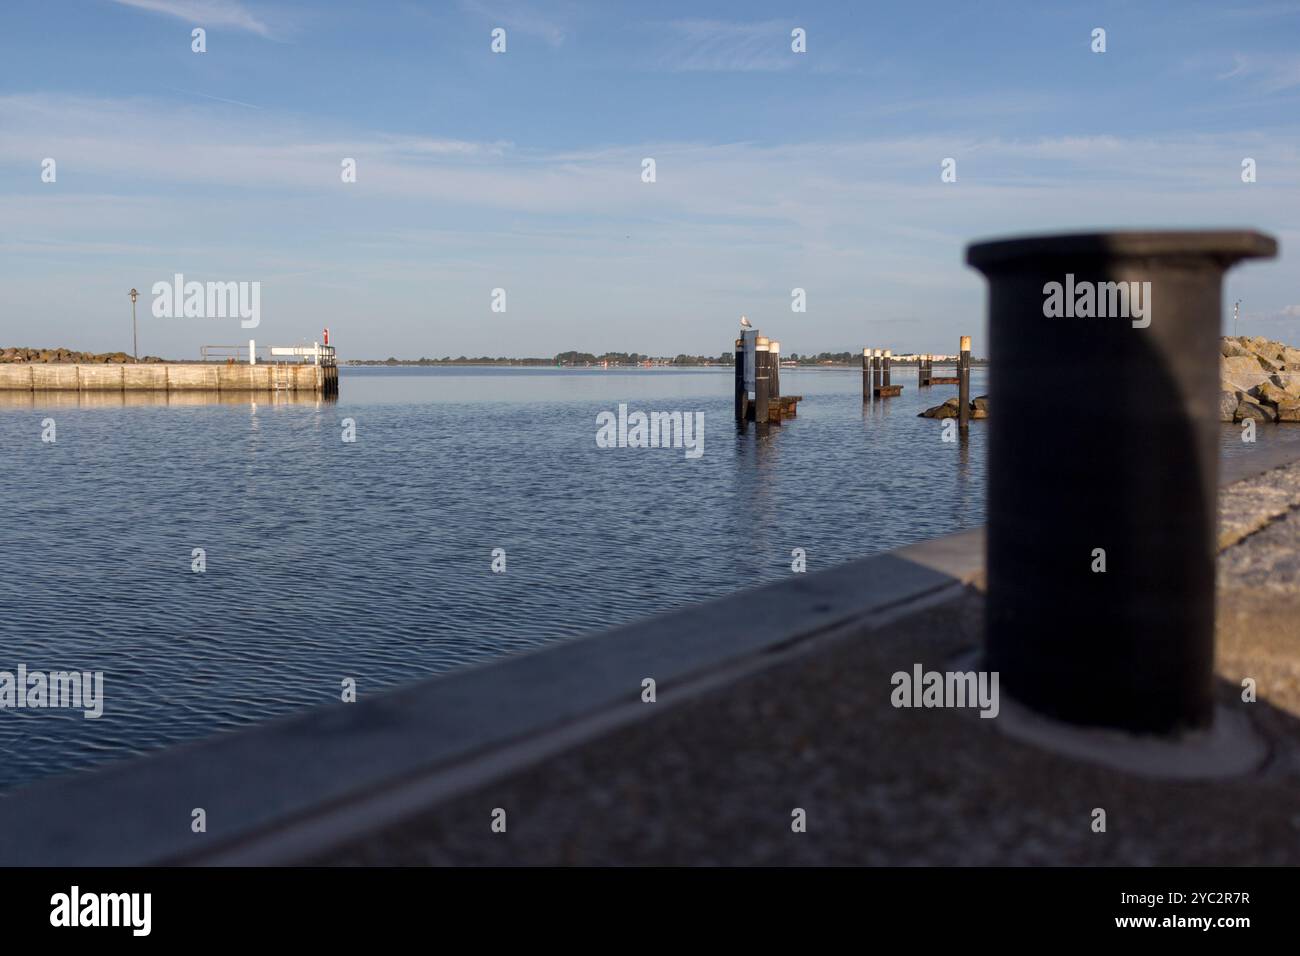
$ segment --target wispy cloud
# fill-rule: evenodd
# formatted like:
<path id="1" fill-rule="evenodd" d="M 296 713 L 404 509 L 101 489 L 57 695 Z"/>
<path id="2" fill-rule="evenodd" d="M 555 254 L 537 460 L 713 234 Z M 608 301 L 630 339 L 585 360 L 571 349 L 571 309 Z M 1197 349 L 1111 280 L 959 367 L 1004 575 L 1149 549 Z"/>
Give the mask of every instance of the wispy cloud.
<path id="1" fill-rule="evenodd" d="M 784 21 L 736 22 L 705 19 L 685 19 L 671 22 L 667 25 L 675 38 L 659 63 L 662 68 L 678 71 L 706 71 L 729 72 L 777 71 L 791 68 L 796 62 L 790 47 L 791 26 Z"/>
<path id="2" fill-rule="evenodd" d="M 386 308 L 418 325 L 421 298 L 410 291 L 436 285 L 446 320 L 437 331 L 456 350 L 483 348 L 472 323 L 460 328 L 450 317 L 475 313 L 484 289 L 508 283 L 549 306 L 548 321 L 592 318 L 577 293 L 594 274 L 624 303 L 653 302 L 660 293 L 645 264 L 690 290 L 691 308 L 658 335 L 693 342 L 692 316 L 731 311 L 739 300 L 787 303 L 791 286 L 815 289 L 827 336 L 860 311 L 865 276 L 883 314 L 919 315 L 939 329 L 939 315 L 978 308 L 981 285 L 960 263 L 962 246 L 975 237 L 1063 229 L 1253 225 L 1278 234 L 1284 249 L 1300 246 L 1285 224 L 1300 220 L 1300 134 L 1030 137 L 1018 139 L 945 133 L 780 144 L 658 141 L 559 151 L 506 142 L 442 139 L 351 128 L 265 110 L 247 111 L 208 102 L 15 94 L 0 97 L 0 162 L 12 187 L 0 194 L 0 218 L 7 232 L 0 269 L 10 287 L 36 276 L 73 277 L 82 297 L 125 276 L 186 272 L 276 277 L 284 315 L 338 314 L 375 294 Z M 1283 265 L 1266 284 L 1247 287 L 1257 310 L 1296 323 Z M 1268 175 L 1252 186 L 1240 183 L 1240 156 L 1268 151 Z M 40 158 L 58 159 L 58 185 L 40 182 Z M 33 285 L 10 299 L 36 310 L 44 286 Z M 958 182 L 940 183 L 940 159 L 958 158 Z M 658 159 L 658 182 L 640 181 L 643 156 Z M 341 158 L 357 159 L 357 183 L 340 182 Z M 91 300 L 70 302 L 64 315 L 70 329 Z M 540 349 L 550 334 L 539 313 L 531 333 Z M 189 236 L 195 239 L 160 248 L 159 236 Z"/>
<path id="3" fill-rule="evenodd" d="M 215 101 L 244 107 L 257 110 L 262 109 L 259 106 L 241 101 L 212 95 L 195 91 L 191 91 L 173 87 L 169 87 L 172 91 L 189 95 L 196 96 Z"/>
<path id="4" fill-rule="evenodd" d="M 1300 87 L 1300 54 L 1277 55 L 1273 54 L 1235 54 L 1232 69 L 1217 75 L 1218 80 L 1242 79 L 1252 81 L 1261 92 L 1274 93 Z"/>
<path id="5" fill-rule="evenodd" d="M 538 37 L 551 46 L 558 47 L 565 41 L 567 31 L 551 16 L 542 15 L 526 4 L 504 2 L 489 4 L 480 0 L 461 0 L 462 9 L 491 21 L 494 27 L 501 26 L 510 31 Z"/>
<path id="6" fill-rule="evenodd" d="M 118 4 L 174 17 L 199 27 L 225 27 L 243 30 L 265 37 L 271 37 L 271 28 L 236 0 L 112 0 Z"/>

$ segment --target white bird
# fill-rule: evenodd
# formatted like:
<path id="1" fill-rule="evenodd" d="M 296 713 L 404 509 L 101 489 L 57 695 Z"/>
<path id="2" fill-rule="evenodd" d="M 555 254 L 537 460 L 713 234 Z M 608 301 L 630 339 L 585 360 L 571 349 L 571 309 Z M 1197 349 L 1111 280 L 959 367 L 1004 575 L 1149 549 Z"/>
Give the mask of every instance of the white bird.
<path id="1" fill-rule="evenodd" d="M 740 326 L 745 329 L 752 328 L 751 324 L 746 316 L 742 315 L 740 319 Z"/>

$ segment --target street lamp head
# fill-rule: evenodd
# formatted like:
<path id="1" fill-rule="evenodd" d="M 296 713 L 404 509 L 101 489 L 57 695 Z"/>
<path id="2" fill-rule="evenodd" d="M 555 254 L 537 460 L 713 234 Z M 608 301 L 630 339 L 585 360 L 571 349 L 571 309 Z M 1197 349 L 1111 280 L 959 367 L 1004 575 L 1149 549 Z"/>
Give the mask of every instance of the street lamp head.
<path id="1" fill-rule="evenodd" d="M 138 291 L 134 288 L 132 288 L 129 293 L 130 298 L 133 303 L 135 303 L 139 295 Z"/>

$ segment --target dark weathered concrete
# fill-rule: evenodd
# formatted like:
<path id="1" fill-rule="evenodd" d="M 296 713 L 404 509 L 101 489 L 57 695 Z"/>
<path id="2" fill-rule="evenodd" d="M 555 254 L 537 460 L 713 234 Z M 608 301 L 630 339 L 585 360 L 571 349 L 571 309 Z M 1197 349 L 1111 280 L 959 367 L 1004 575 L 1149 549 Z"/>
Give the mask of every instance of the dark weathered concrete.
<path id="1" fill-rule="evenodd" d="M 1300 515 L 1293 511 L 1278 524 L 1223 555 L 1217 691 L 1219 706 L 1247 713 L 1270 747 L 1270 759 L 1261 771 L 1234 779 L 1196 782 L 1147 779 L 1019 744 L 973 712 L 897 710 L 887 704 L 890 674 L 918 662 L 937 668 L 981 642 L 982 596 L 972 587 L 960 599 L 873 632 L 868 627 L 846 628 L 840 640 L 632 726 L 315 859 L 324 863 L 447 864 L 453 863 L 892 864 L 1294 865 L 1300 862 L 1300 603 Z M 1258 680 L 1259 703 L 1242 703 L 1239 682 L 1248 675 Z M 508 812 L 507 834 L 489 831 L 490 812 L 499 806 Z M 808 833 L 791 833 L 791 810 L 807 811 Z M 1091 831 L 1092 811 L 1106 809 L 1107 833 Z"/>

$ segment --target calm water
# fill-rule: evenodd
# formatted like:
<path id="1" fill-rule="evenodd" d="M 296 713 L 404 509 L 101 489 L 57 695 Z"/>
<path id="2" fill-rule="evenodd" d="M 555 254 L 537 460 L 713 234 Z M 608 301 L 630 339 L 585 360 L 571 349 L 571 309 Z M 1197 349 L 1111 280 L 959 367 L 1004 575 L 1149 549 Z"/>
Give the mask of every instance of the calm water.
<path id="1" fill-rule="evenodd" d="M 980 422 L 965 447 L 939 442 L 939 424 L 915 414 L 956 391 L 939 385 L 921 397 L 908 370 L 902 398 L 863 408 L 858 371 L 782 371 L 783 392 L 805 395 L 798 419 L 759 438 L 735 430 L 728 370 L 343 369 L 339 403 L 252 402 L 88 405 L 74 395 L 0 397 L 0 484 L 5 490 L 0 536 L 0 669 L 104 671 L 106 711 L 97 721 L 59 710 L 0 711 L 0 788 L 218 732 L 339 697 L 341 680 L 353 677 L 362 695 L 466 664 L 632 620 L 788 576 L 793 548 L 806 549 L 809 570 L 983 523 L 984 444 Z M 595 445 L 596 414 L 624 402 L 633 410 L 705 412 L 704 455 L 692 461 L 675 449 L 600 449 Z M 493 548 L 506 551 L 506 573 L 491 573 Z M 342 442 L 340 421 L 355 419 L 356 442 Z M 190 570 L 195 547 L 206 550 L 206 573 Z M 57 443 L 40 441 L 45 418 L 55 420 Z M 1225 429 L 1225 453 L 1241 448 L 1234 429 Z M 972 394 L 983 394 L 984 372 L 977 370 Z"/>

